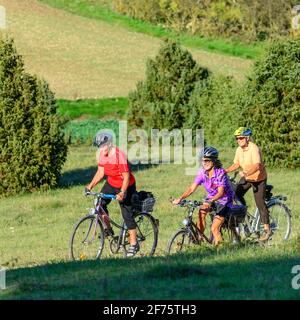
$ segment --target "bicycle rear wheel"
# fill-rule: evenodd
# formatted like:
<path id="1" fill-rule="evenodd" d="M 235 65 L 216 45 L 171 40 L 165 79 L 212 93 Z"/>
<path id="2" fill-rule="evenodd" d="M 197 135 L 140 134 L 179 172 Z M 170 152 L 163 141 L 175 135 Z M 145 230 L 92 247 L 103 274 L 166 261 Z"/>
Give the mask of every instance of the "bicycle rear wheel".
<path id="1" fill-rule="evenodd" d="M 187 230 L 185 229 L 180 229 L 179 232 L 178 230 L 170 240 L 167 246 L 166 253 L 169 254 L 173 254 L 181 252 L 185 252 L 188 248 L 190 248 L 193 243 L 191 236 Z"/>
<path id="2" fill-rule="evenodd" d="M 291 230 L 291 216 L 290 211 L 287 206 L 283 203 L 279 201 L 275 201 L 277 202 L 272 202 L 268 204 L 267 205 L 269 211 L 270 223 L 270 227 L 273 232 L 272 241 L 278 241 L 286 240 L 289 238 Z"/>
<path id="3" fill-rule="evenodd" d="M 146 213 L 140 213 L 135 216 L 135 220 L 137 225 L 137 240 L 140 246 L 140 250 L 137 252 L 136 256 L 152 256 L 155 252 L 157 244 L 158 238 L 158 229 L 154 219 L 150 214 Z M 126 241 L 125 246 L 125 254 L 129 246 L 129 242 L 127 236 L 125 240 Z"/>
<path id="4" fill-rule="evenodd" d="M 105 237 L 103 227 L 101 222 L 97 216 L 93 215 L 88 216 L 84 217 L 79 221 L 75 227 L 71 237 L 70 244 L 70 258 L 76 261 L 88 260 L 92 259 L 96 259 L 100 258 L 104 245 L 104 241 Z"/>

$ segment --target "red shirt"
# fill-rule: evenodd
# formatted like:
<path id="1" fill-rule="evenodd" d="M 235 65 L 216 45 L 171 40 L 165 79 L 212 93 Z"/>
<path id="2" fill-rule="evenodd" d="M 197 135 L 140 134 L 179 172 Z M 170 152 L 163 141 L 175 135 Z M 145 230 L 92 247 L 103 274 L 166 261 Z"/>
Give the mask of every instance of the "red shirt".
<path id="1" fill-rule="evenodd" d="M 135 183 L 135 179 L 129 169 L 127 158 L 124 152 L 118 149 L 120 148 L 115 147 L 115 151 L 113 155 L 109 156 L 104 156 L 100 151 L 100 154 L 98 166 L 104 167 L 104 173 L 107 177 L 107 182 L 112 186 L 117 188 L 121 188 L 123 183 L 123 178 L 122 173 L 127 172 L 131 173 L 130 174 L 129 186 L 133 185 Z"/>

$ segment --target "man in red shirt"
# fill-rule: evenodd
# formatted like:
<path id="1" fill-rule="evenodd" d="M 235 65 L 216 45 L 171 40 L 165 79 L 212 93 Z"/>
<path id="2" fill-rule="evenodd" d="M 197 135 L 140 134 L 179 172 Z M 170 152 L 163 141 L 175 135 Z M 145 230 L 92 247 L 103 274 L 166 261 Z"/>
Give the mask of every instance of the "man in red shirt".
<path id="1" fill-rule="evenodd" d="M 130 246 L 126 256 L 134 256 L 139 250 L 139 244 L 137 240 L 136 224 L 133 215 L 131 205 L 131 200 L 132 196 L 136 191 L 135 179 L 129 168 L 126 155 L 118 148 L 113 145 L 113 138 L 110 133 L 102 132 L 98 132 L 94 140 L 94 145 L 98 147 L 100 151 L 98 166 L 98 170 L 90 183 L 86 187 L 89 191 L 95 186 L 106 176 L 107 180 L 101 189 L 101 193 L 110 194 L 114 194 L 119 202 L 121 209 L 122 215 L 129 232 L 129 236 Z M 111 199 L 102 199 L 102 206 L 108 215 L 107 205 L 110 203 Z M 105 219 L 106 224 L 109 226 L 109 220 Z"/>

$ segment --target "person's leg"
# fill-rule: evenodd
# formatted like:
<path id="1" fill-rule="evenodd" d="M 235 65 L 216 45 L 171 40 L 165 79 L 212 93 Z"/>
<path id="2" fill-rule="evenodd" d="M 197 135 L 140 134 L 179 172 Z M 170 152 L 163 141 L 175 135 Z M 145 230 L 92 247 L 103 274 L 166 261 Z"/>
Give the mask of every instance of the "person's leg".
<path id="1" fill-rule="evenodd" d="M 214 244 L 217 245 L 222 241 L 222 236 L 220 232 L 220 229 L 225 220 L 225 217 L 217 215 L 214 218 L 211 228 L 212 233 L 214 238 Z"/>
<path id="2" fill-rule="evenodd" d="M 204 233 L 206 226 L 206 216 L 208 212 L 208 209 L 206 209 L 202 206 L 201 205 L 198 215 L 197 225 L 198 229 L 202 232 L 200 233 Z"/>
<path id="3" fill-rule="evenodd" d="M 246 204 L 244 197 L 245 193 L 250 189 L 251 185 L 252 184 L 248 182 L 244 179 L 246 178 L 241 178 L 237 185 L 235 193 L 236 197 L 238 198 L 243 205 L 247 205 Z"/>
<path id="4" fill-rule="evenodd" d="M 261 181 L 253 183 L 253 191 L 256 205 L 259 211 L 260 215 L 261 222 L 263 225 L 265 233 L 260 237 L 259 241 L 264 241 L 268 240 L 271 235 L 271 233 L 269 221 L 269 212 L 266 205 L 265 200 L 266 184 L 266 180 Z"/>
<path id="5" fill-rule="evenodd" d="M 129 235 L 129 241 L 131 246 L 136 246 L 137 244 L 137 238 L 136 223 L 133 215 L 131 201 L 132 196 L 136 191 L 136 189 L 135 184 L 127 188 L 126 196 L 122 202 L 120 202 L 120 205 L 123 218 L 128 229 Z"/>
<path id="6" fill-rule="evenodd" d="M 109 230 L 111 230 L 111 227 L 109 217 L 109 212 L 107 207 L 108 205 L 111 201 L 111 199 L 101 199 L 101 204 L 104 211 L 101 215 L 104 222 Z M 103 185 L 103 186 L 100 192 L 106 194 L 116 194 L 117 192 L 118 191 L 107 182 Z"/>

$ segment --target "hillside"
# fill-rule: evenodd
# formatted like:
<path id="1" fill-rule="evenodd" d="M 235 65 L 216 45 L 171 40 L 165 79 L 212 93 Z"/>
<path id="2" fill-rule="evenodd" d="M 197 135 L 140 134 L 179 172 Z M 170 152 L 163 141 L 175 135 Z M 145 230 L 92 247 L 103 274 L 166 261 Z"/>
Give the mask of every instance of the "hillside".
<path id="1" fill-rule="evenodd" d="M 47 80 L 58 98 L 74 99 L 126 96 L 130 90 L 134 89 L 136 82 L 144 77 L 146 59 L 155 56 L 160 45 L 160 40 L 146 35 L 129 31 L 119 26 L 96 20 L 89 19 L 47 6 L 35 0 L 20 1 L 16 0 L 2 0 L 1 4 L 6 8 L 7 16 L 7 33 L 14 37 L 18 50 L 24 57 L 26 70 Z M 208 67 L 213 71 L 234 76 L 239 79 L 243 78 L 250 65 L 251 61 L 243 59 L 192 49 L 191 52 L 199 63 Z"/>

